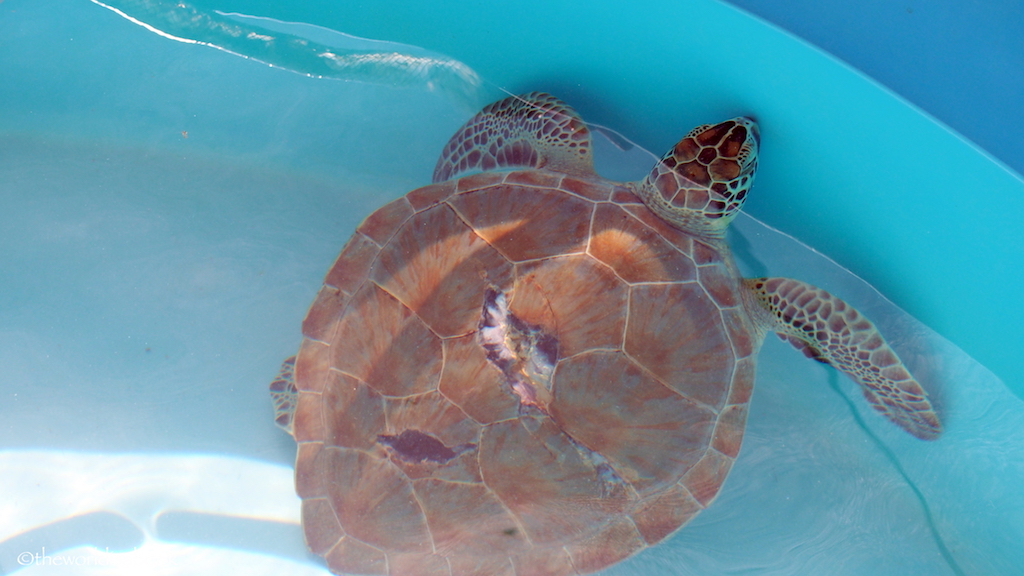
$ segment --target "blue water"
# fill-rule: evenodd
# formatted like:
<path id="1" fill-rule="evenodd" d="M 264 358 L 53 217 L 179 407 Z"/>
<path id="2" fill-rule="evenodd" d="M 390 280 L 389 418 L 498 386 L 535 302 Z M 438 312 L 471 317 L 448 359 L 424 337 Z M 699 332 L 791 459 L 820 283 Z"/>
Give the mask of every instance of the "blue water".
<path id="1" fill-rule="evenodd" d="M 992 0 L 982 3 L 957 0 L 933 0 L 926 2 L 882 0 L 864 0 L 855 3 L 838 1 L 794 0 L 779 2 L 768 0 L 731 0 L 734 4 L 792 32 L 845 61 L 914 103 L 925 111 L 982 147 L 1020 174 L 1024 174 L 1024 142 L 1006 127 L 1024 125 L 1024 106 L 1020 103 L 1024 90 L 1024 4 L 1016 0 Z"/>
<path id="2" fill-rule="evenodd" d="M 1017 271 L 973 272 L 984 263 L 968 239 L 942 260 L 945 271 L 927 271 L 926 256 L 957 243 L 948 230 L 968 235 L 974 213 L 953 227 L 939 206 L 917 206 L 946 230 L 897 225 L 912 209 L 861 210 L 871 199 L 934 183 L 935 173 L 899 173 L 959 153 L 957 167 L 991 190 L 1017 191 L 1020 183 L 992 161 L 866 80 L 776 31 L 718 4 L 692 3 L 689 25 L 733 23 L 761 44 L 758 53 L 684 54 L 673 77 L 658 75 L 660 60 L 616 78 L 627 54 L 570 67 L 578 46 L 546 53 L 554 61 L 526 67 L 547 46 L 530 36 L 506 65 L 515 72 L 465 65 L 446 41 L 412 46 L 340 36 L 329 31 L 206 11 L 201 21 L 245 30 L 241 37 L 218 35 L 158 3 L 136 0 L 118 3 L 125 14 L 157 28 L 162 36 L 88 0 L 5 0 L 0 6 L 0 93 L 6 109 L 0 120 L 0 355 L 4 371 L 0 409 L 0 571 L 39 574 L 92 573 L 324 574 L 321 562 L 304 552 L 291 476 L 294 443 L 274 427 L 265 385 L 298 343 L 298 325 L 331 261 L 358 221 L 386 201 L 428 181 L 438 150 L 470 113 L 506 88 L 555 90 L 590 118 L 660 152 L 692 124 L 750 112 L 761 119 L 765 152 L 751 210 L 856 271 L 914 315 L 907 315 L 845 269 L 749 218 L 738 219 L 731 241 L 748 272 L 796 276 L 840 294 L 876 320 L 918 376 L 937 392 L 948 425 L 945 437 L 928 445 L 907 437 L 868 411 L 851 383 L 773 339 L 764 348 L 744 449 L 717 503 L 669 541 L 609 570 L 608 574 L 1018 574 L 1023 566 L 1024 407 L 977 353 L 966 354 L 943 337 L 967 332 L 980 343 L 998 335 L 980 328 L 995 311 L 983 300 L 973 315 L 922 288 L 933 275 L 946 277 L 951 292 L 1007 279 Z M 619 151 L 608 145 L 598 162 L 609 177 L 638 178 L 652 159 L 640 150 Z M 880 136 L 870 148 L 854 150 L 843 139 L 895 120 L 902 141 Z M 794 199 L 826 180 L 833 195 L 810 207 Z M 368 64 L 348 57 L 368 49 L 407 56 Z M 868 100 L 836 117 L 830 93 Z M 283 35 L 306 42 L 271 51 L 258 36 Z M 744 69 L 754 59 L 758 89 L 721 71 Z M 780 73 L 776 63 L 785 57 L 814 67 Z M 908 139 L 922 144 L 896 159 L 887 155 Z M 659 105 L 682 98 L 688 105 L 666 117 Z M 624 13 L 615 25 L 624 33 L 641 19 Z M 1014 241 L 1007 230 L 988 233 L 985 243 Z M 855 226 L 885 231 L 874 244 Z M 396 34 L 371 37 L 410 42 Z"/>

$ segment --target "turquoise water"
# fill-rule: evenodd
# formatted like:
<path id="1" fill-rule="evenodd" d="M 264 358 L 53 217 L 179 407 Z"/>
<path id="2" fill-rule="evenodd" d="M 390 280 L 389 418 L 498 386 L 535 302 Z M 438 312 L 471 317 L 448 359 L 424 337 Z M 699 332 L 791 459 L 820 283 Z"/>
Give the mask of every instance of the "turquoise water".
<path id="1" fill-rule="evenodd" d="M 436 26 L 414 47 L 339 36 L 327 30 L 202 11 L 200 21 L 154 2 L 119 2 L 122 12 L 161 31 L 164 36 L 86 0 L 5 0 L 0 41 L 5 113 L 0 122 L 0 318 L 0 353 L 5 369 L 0 489 L 0 571 L 29 574 L 74 573 L 325 574 L 318 560 L 304 552 L 290 470 L 295 444 L 273 427 L 265 385 L 298 343 L 298 325 L 330 263 L 358 221 L 387 200 L 427 181 L 440 147 L 469 114 L 505 89 L 552 89 L 591 118 L 660 153 L 693 123 L 753 112 L 763 124 L 764 156 L 750 211 L 853 269 L 914 316 L 909 316 L 842 267 L 747 217 L 738 221 L 731 240 L 748 272 L 796 276 L 841 294 L 873 318 L 943 403 L 948 432 L 931 445 L 907 438 L 867 411 L 851 384 L 772 339 L 761 354 L 757 389 L 742 454 L 717 503 L 666 543 L 607 571 L 611 574 L 1016 574 L 1023 564 L 1024 504 L 1017 488 L 1024 473 L 1024 406 L 995 375 L 939 334 L 966 348 L 1002 336 L 989 328 L 999 291 L 968 315 L 950 299 L 1017 274 L 981 258 L 974 238 L 948 234 L 1018 215 L 1020 182 L 983 155 L 866 80 L 771 28 L 715 3 L 692 3 L 687 26 L 729 25 L 742 39 L 709 57 L 684 51 L 668 76 L 658 58 L 617 77 L 630 55 L 602 56 L 595 46 L 567 45 L 534 67 L 546 45 L 533 35 L 500 66 L 469 67 Z M 1001 208 L 878 203 L 902 190 L 925 188 L 941 199 L 963 191 L 962 179 L 949 186 L 953 169 L 1010 198 Z M 598 161 L 609 177 L 637 178 L 652 161 L 646 153 L 607 146 Z M 982 245 L 1020 246 L 1007 225 L 990 233 Z M 261 37 L 282 34 L 306 41 L 271 50 Z M 406 56 L 371 62 L 348 57 L 368 49 Z M 660 109 L 670 100 L 687 102 L 667 120 Z M 587 48 L 593 61 L 577 68 L 572 59 Z M 391 20 L 445 16 L 404 11 Z M 245 30 L 239 37 L 215 33 L 221 25 Z M 640 22 L 622 13 L 619 34 Z M 488 42 L 480 33 L 458 39 L 470 45 Z M 922 290 L 940 275 L 951 287 Z M 663 38 L 637 40 L 652 51 Z M 933 229 L 905 224 L 925 217 Z M 465 24 L 453 18 L 450 30 L 465 32 Z M 821 203 L 801 201 L 814 190 Z M 1017 308 L 996 315 L 1013 320 Z M 851 148 L 850 139 L 875 145 Z"/>

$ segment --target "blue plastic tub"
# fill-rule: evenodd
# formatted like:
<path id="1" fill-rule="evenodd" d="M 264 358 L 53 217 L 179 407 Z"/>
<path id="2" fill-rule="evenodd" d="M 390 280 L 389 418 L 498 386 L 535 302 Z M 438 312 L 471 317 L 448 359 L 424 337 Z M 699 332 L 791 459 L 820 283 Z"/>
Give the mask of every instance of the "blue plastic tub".
<path id="1" fill-rule="evenodd" d="M 116 574 L 324 574 L 322 560 L 305 552 L 292 482 L 293 440 L 274 427 L 266 385 L 300 341 L 299 324 L 332 260 L 359 221 L 384 202 L 428 182 L 436 157 L 451 133 L 482 105 L 511 91 L 550 90 L 574 106 L 605 135 L 598 162 L 609 177 L 638 179 L 659 154 L 695 125 L 743 114 L 759 119 L 763 142 L 758 180 L 745 212 L 735 225 L 731 240 L 746 272 L 798 276 L 844 296 L 873 318 L 940 404 L 947 433 L 933 444 L 908 437 L 868 410 L 851 383 L 773 339 L 764 346 L 743 450 L 716 503 L 670 539 L 608 570 L 605 574 L 892 574 L 1023 574 L 1024 371 L 1013 353 L 1023 345 L 1019 221 L 1024 212 L 1024 181 L 1007 166 L 1024 167 L 1019 137 L 1009 127 L 1022 125 L 1020 8 L 1008 2 L 990 12 L 948 4 L 773 7 L 747 3 L 745 7 L 831 50 L 880 82 L 767 22 L 717 0 L 634 4 L 550 2 L 463 5 L 390 1 L 355 4 L 140 0 L 0 0 L 0 363 L 0 423 L 0 572 Z M 946 126 L 992 148 L 1001 162 Z"/>

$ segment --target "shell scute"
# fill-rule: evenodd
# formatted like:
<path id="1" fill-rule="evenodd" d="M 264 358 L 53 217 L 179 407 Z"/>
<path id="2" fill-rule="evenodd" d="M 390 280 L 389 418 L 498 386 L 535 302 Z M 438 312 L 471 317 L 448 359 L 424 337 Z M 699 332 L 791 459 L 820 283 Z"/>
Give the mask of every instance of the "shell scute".
<path id="1" fill-rule="evenodd" d="M 709 299 L 700 285 L 696 283 L 639 285 L 631 288 L 629 316 L 625 340 L 625 351 L 665 383 L 684 396 L 714 408 L 723 406 L 729 390 L 724 384 L 731 380 L 735 359 L 718 307 Z"/>
<path id="2" fill-rule="evenodd" d="M 713 449 L 708 451 L 698 464 L 683 477 L 682 483 L 700 504 L 706 508 L 716 497 L 732 466 L 733 459 Z"/>
<path id="3" fill-rule="evenodd" d="M 324 482 L 329 486 L 329 499 L 341 526 L 347 535 L 379 550 L 426 554 L 432 552 L 432 539 L 422 510 L 415 497 L 410 480 L 390 463 L 388 459 L 377 457 L 360 450 L 328 448 L 326 454 Z"/>
<path id="4" fill-rule="evenodd" d="M 629 186 L 615 185 L 610 200 L 616 204 L 625 205 L 642 205 L 643 203 L 640 197 Z"/>
<path id="5" fill-rule="evenodd" d="M 406 197 L 402 197 L 391 202 L 376 211 L 364 220 L 362 224 L 357 228 L 357 232 L 364 235 L 379 245 L 385 244 L 391 237 L 414 212 L 412 205 Z"/>
<path id="6" fill-rule="evenodd" d="M 330 364 L 331 346 L 326 342 L 304 338 L 296 357 L 295 370 L 295 383 L 299 392 L 321 392 L 326 386 Z"/>
<path id="7" fill-rule="evenodd" d="M 734 308 L 740 304 L 739 295 L 739 281 L 724 263 L 702 265 L 697 268 L 699 281 L 713 301 L 721 308 Z"/>
<path id="8" fill-rule="evenodd" d="M 353 294 L 360 287 L 379 252 L 381 246 L 363 234 L 355 233 L 342 250 L 326 277 L 324 282 L 325 286 L 336 288 L 346 294 Z"/>
<path id="9" fill-rule="evenodd" d="M 533 170 L 521 170 L 508 173 L 504 180 L 505 183 L 511 185 L 519 185 L 550 189 L 559 188 L 563 177 L 559 174 L 548 172 Z"/>
<path id="10" fill-rule="evenodd" d="M 423 507 L 434 542 L 437 553 L 446 556 L 467 555 L 471 556 L 498 555 L 503 556 L 529 551 L 531 544 L 519 529 L 517 521 L 487 487 L 481 484 L 470 484 L 430 479 L 420 479 L 413 483 L 417 498 Z"/>
<path id="11" fill-rule="evenodd" d="M 697 276 L 695 264 L 689 256 L 683 253 L 653 230 L 643 224 L 620 206 L 602 203 L 597 206 L 589 248 L 589 253 L 615 270 L 617 274 L 627 282 L 671 282 L 695 280 Z"/>
<path id="12" fill-rule="evenodd" d="M 670 225 L 653 213 L 643 205 L 627 204 L 623 208 L 675 246 L 683 253 L 693 257 L 693 237 Z"/>
<path id="13" fill-rule="evenodd" d="M 638 366 L 619 351 L 596 351 L 566 359 L 559 364 L 555 373 L 555 387 L 551 413 L 570 436 L 607 459 L 616 474 L 635 488 L 642 497 L 673 484 L 704 456 L 717 414 L 687 399 Z"/>
<path id="14" fill-rule="evenodd" d="M 722 315 L 736 358 L 746 358 L 752 356 L 756 351 L 757 342 L 752 330 L 749 319 L 741 308 L 730 308 L 722 311 Z"/>
<path id="15" fill-rule="evenodd" d="M 307 543 L 313 553 L 324 555 L 345 535 L 329 502 L 326 498 L 307 498 L 302 504 L 303 525 Z"/>
<path id="16" fill-rule="evenodd" d="M 456 193 L 456 182 L 450 181 L 446 181 L 441 183 L 425 186 L 414 190 L 408 193 L 406 197 L 414 211 L 418 212 L 442 202 L 455 193 Z"/>
<path id="17" fill-rule="evenodd" d="M 296 491 L 299 497 L 304 499 L 323 498 L 327 496 L 327 488 L 323 480 L 325 465 L 321 458 L 323 453 L 323 442 L 299 442 L 295 467 L 296 473 Z"/>
<path id="18" fill-rule="evenodd" d="M 608 201 L 613 191 L 613 188 L 603 183 L 597 183 L 592 180 L 584 180 L 565 176 L 558 187 L 563 190 L 593 201 Z"/>
<path id="19" fill-rule="evenodd" d="M 474 174 L 462 177 L 456 181 L 456 189 L 458 193 L 462 193 L 490 187 L 500 183 L 504 180 L 506 174 L 501 172 L 481 172 L 483 173 Z"/>
<path id="20" fill-rule="evenodd" d="M 388 569 L 387 558 L 384 552 L 377 548 L 368 545 L 348 536 L 343 536 L 324 556 L 329 566 L 336 571 L 346 573 L 351 573 L 370 576 L 388 576 Z"/>
<path id="21" fill-rule="evenodd" d="M 511 265 L 494 249 L 463 222 L 447 204 L 441 204 L 415 215 L 382 249 L 370 276 L 379 286 L 404 304 L 442 338 L 467 334 L 475 329 L 483 302 L 482 295 L 488 285 L 507 285 L 511 276 Z"/>
<path id="22" fill-rule="evenodd" d="M 375 284 L 368 283 L 352 299 L 353 312 L 345 316 L 339 324 L 336 342 L 345 342 L 344 346 L 332 345 L 331 366 L 358 378 L 379 393 L 388 396 L 406 396 L 435 389 L 440 375 L 443 358 L 440 339 L 404 304 Z"/>
<path id="23" fill-rule="evenodd" d="M 734 458 L 738 455 L 741 444 L 748 411 L 746 404 L 729 406 L 722 410 L 715 429 L 712 443 L 712 447 L 727 456 Z"/>
<path id="24" fill-rule="evenodd" d="M 645 542 L 634 524 L 625 518 L 617 518 L 595 535 L 587 539 L 566 547 L 575 567 L 581 572 L 586 573 L 594 571 L 618 562 L 632 555 L 646 546 Z"/>
<path id="25" fill-rule="evenodd" d="M 505 379 L 500 370 L 488 358 L 475 333 L 464 337 L 447 339 L 443 342 L 445 361 L 438 390 L 447 398 L 475 420 L 483 424 L 514 418 L 518 415 L 519 403 L 514 396 L 504 389 L 506 385 Z"/>
<path id="26" fill-rule="evenodd" d="M 684 487 L 677 483 L 667 490 L 653 495 L 641 502 L 631 516 L 638 530 L 648 545 L 656 544 L 701 512 L 704 508 Z"/>
<path id="27" fill-rule="evenodd" d="M 429 433 L 448 446 L 478 442 L 481 426 L 469 417 L 460 409 L 435 390 L 427 393 L 401 398 L 387 399 L 385 410 L 388 430 L 393 434 L 406 430 L 420 430 Z"/>
<path id="28" fill-rule="evenodd" d="M 622 344 L 622 336 L 626 318 L 627 287 L 612 270 L 586 255 L 582 254 L 542 260 L 518 266 L 510 309 L 519 318 L 531 324 L 540 326 L 550 334 L 557 334 L 560 356 L 565 357 L 596 348 L 619 348 Z"/>
<path id="29" fill-rule="evenodd" d="M 388 567 L 390 575 L 415 576 L 449 576 L 449 567 L 446 558 L 435 554 L 414 554 L 392 553 L 388 555 Z"/>
<path id="30" fill-rule="evenodd" d="M 506 556 L 456 556 L 448 559 L 451 570 L 451 576 L 519 576 L 519 572 L 515 569 L 510 558 Z"/>
<path id="31" fill-rule="evenodd" d="M 330 341 L 350 297 L 339 289 L 332 286 L 325 285 L 319 291 L 313 305 L 303 322 L 302 329 L 303 335 L 308 338 L 320 341 Z"/>
<path id="32" fill-rule="evenodd" d="M 476 233 L 512 262 L 518 262 L 584 251 L 594 204 L 556 190 L 520 186 L 502 185 L 458 195 L 448 201 Z"/>
<path id="33" fill-rule="evenodd" d="M 737 361 L 731 383 L 727 404 L 745 404 L 749 402 L 753 389 L 755 374 L 756 359 L 751 356 Z"/>
<path id="34" fill-rule="evenodd" d="M 695 261 L 698 266 L 713 265 L 718 265 L 724 262 L 721 252 L 703 241 L 693 241 L 692 255 Z"/>
<path id="35" fill-rule="evenodd" d="M 549 548 L 535 547 L 530 553 L 513 556 L 511 560 L 517 575 L 529 574 L 535 576 L 566 576 L 580 574 L 573 565 L 570 557 L 563 547 Z"/>
<path id="36" fill-rule="evenodd" d="M 380 394 L 364 383 L 347 374 L 332 370 L 330 374 L 331 380 L 320 397 L 319 407 L 321 419 L 324 423 L 325 429 L 322 437 L 327 446 L 368 450 L 372 450 L 376 444 L 377 439 L 373 431 L 381 429 L 385 424 L 385 416 L 384 401 Z M 335 416 L 342 413 L 346 414 L 346 418 L 339 418 Z"/>
<path id="37" fill-rule="evenodd" d="M 624 484 L 609 476 L 599 474 L 599 466 L 587 451 L 573 441 L 550 418 L 538 417 L 535 421 L 525 422 L 514 420 L 495 423 L 485 428 L 481 441 L 479 456 L 482 475 L 485 483 L 518 519 L 528 538 L 533 542 L 559 546 L 571 544 L 579 540 L 581 535 L 590 534 L 624 512 L 635 497 Z"/>
<path id="38" fill-rule="evenodd" d="M 321 441 L 326 435 L 323 413 L 322 395 L 318 393 L 300 392 L 295 412 L 295 421 L 293 434 L 297 442 Z"/>

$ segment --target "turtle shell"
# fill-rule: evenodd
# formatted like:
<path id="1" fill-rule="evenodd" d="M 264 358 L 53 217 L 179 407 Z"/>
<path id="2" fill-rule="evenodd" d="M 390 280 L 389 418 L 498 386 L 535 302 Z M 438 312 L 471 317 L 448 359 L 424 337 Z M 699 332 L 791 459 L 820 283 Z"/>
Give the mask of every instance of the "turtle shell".
<path id="1" fill-rule="evenodd" d="M 665 538 L 702 511 L 716 496 L 740 448 L 754 373 L 755 334 L 741 304 L 738 276 L 721 239 L 695 237 L 670 226 L 644 206 L 628 186 L 541 169 L 485 172 L 420 188 L 376 211 L 359 227 L 334 264 L 303 325 L 304 339 L 294 368 L 298 397 L 293 430 L 299 445 L 296 474 L 307 543 L 335 572 L 355 574 L 533 576 L 586 574 L 614 564 Z"/>

